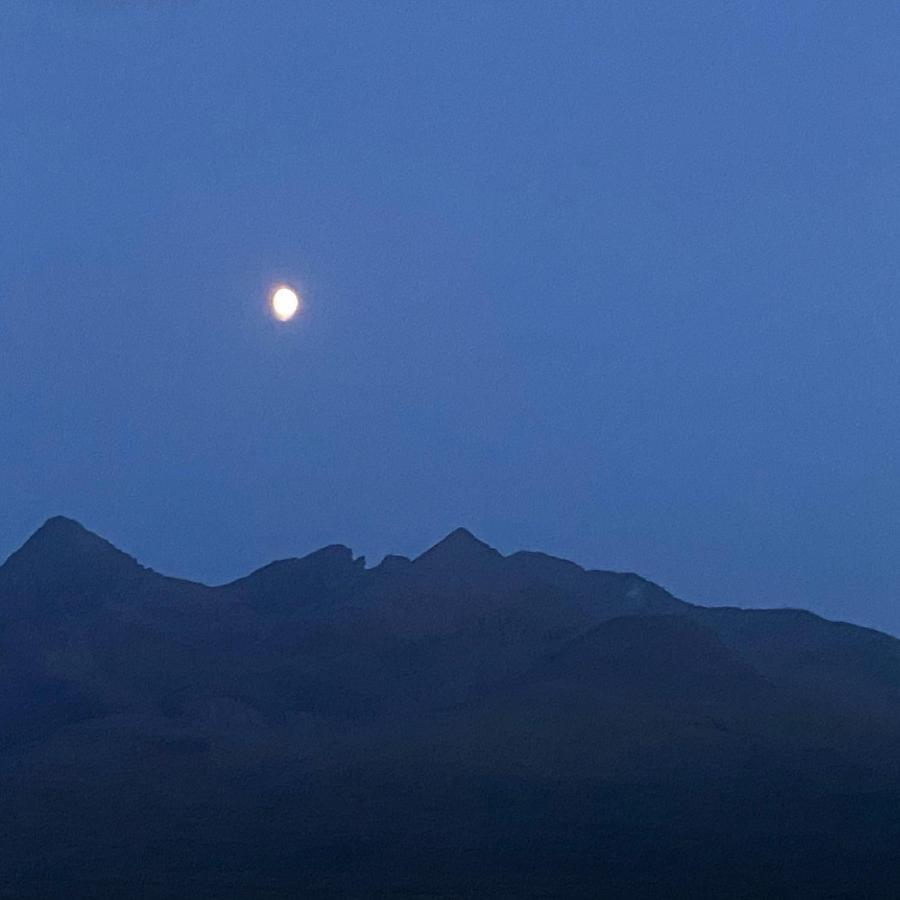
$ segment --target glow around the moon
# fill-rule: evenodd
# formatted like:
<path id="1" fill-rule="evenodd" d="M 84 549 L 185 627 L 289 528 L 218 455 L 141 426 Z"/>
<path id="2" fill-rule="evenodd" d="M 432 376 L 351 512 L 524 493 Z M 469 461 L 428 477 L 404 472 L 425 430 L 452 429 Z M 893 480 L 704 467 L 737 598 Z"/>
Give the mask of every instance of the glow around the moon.
<path id="1" fill-rule="evenodd" d="M 271 306 L 273 314 L 279 321 L 286 322 L 293 318 L 300 308 L 300 298 L 297 292 L 293 289 L 285 285 L 281 285 L 274 290 L 271 296 Z"/>

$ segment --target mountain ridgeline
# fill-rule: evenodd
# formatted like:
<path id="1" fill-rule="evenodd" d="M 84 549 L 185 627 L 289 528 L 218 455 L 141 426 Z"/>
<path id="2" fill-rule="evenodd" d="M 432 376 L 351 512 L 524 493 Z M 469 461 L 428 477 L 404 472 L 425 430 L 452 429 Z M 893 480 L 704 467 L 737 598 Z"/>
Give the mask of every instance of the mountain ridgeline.
<path id="1" fill-rule="evenodd" d="M 900 870 L 900 642 L 885 634 L 795 610 L 748 610 L 692 606 L 637 575 L 586 569 L 538 552 L 502 555 L 461 528 L 414 560 L 392 555 L 370 569 L 345 546 L 331 545 L 300 559 L 279 560 L 231 584 L 212 587 L 159 575 L 70 519 L 50 519 L 0 569 L 0 896 L 207 897 L 895 897 Z"/>

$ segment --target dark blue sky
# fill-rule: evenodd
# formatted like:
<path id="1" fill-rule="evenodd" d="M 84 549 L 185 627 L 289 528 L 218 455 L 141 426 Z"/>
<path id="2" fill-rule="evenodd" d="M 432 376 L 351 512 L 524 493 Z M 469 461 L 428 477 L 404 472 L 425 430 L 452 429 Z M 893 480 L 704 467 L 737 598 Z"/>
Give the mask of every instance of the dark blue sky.
<path id="1" fill-rule="evenodd" d="M 900 8 L 894 3 L 403 2 L 6 2 L 0 10 L 0 551 L 5 556 L 52 513 L 72 515 L 161 571 L 216 582 L 338 540 L 376 561 L 387 551 L 415 554 L 460 523 L 504 551 L 536 547 L 592 566 L 636 570 L 692 601 L 799 606 L 900 632 L 900 415 L 900 54 Z M 266 291 L 279 278 L 297 282 L 309 300 L 303 321 L 280 327 L 265 313 Z"/>

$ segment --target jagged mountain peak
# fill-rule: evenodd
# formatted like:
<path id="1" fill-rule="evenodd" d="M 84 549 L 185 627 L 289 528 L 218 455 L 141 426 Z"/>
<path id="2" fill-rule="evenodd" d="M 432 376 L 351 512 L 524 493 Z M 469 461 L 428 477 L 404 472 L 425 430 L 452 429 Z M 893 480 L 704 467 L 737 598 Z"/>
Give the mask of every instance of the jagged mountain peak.
<path id="1" fill-rule="evenodd" d="M 49 518 L 35 531 L 26 543 L 34 541 L 49 542 L 57 542 L 62 541 L 67 542 L 92 539 L 106 543 L 104 539 L 89 530 L 76 520 L 62 515 L 57 515 Z"/>
<path id="2" fill-rule="evenodd" d="M 74 593 L 81 595 L 105 590 L 110 585 L 139 575 L 148 571 L 135 559 L 71 518 L 57 515 L 47 520 L 0 568 L 0 575 L 7 584 L 16 585 L 24 592 L 51 590 L 51 594 L 41 594 L 44 598 Z"/>
<path id="3" fill-rule="evenodd" d="M 441 540 L 416 558 L 415 563 L 421 563 L 426 562 L 433 565 L 448 566 L 465 566 L 469 564 L 503 558 L 499 552 L 473 535 L 468 529 L 458 527 Z"/>
<path id="4" fill-rule="evenodd" d="M 103 559 L 127 561 L 136 566 L 139 565 L 135 559 L 117 548 L 111 543 L 85 527 L 75 520 L 64 516 L 54 516 L 41 525 L 22 546 L 9 557 L 7 564 L 21 564 L 27 561 L 33 561 L 42 565 L 52 565 L 56 563 L 78 559 L 89 559 L 97 563 Z"/>
<path id="5" fill-rule="evenodd" d="M 345 571 L 363 567 L 354 557 L 352 549 L 343 544 L 331 544 L 318 549 L 302 557 L 293 557 L 274 560 L 233 583 L 257 581 L 261 578 L 276 575 L 284 577 L 314 573 Z"/>
<path id="6" fill-rule="evenodd" d="M 342 544 L 333 544 L 321 548 L 303 557 L 277 560 L 226 586 L 226 589 L 236 590 L 251 600 L 252 605 L 259 609 L 290 609 L 302 605 L 326 605 L 337 598 L 341 598 L 365 577 L 365 557 L 354 557 L 352 549 Z"/>

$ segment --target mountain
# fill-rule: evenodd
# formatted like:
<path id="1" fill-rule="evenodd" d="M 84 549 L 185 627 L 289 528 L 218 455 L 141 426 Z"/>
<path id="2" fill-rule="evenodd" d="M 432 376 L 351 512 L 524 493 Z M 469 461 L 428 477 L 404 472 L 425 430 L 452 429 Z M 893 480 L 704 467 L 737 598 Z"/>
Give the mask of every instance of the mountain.
<path id="1" fill-rule="evenodd" d="M 342 544 L 271 564 L 227 585 L 211 587 L 159 575 L 68 518 L 48 520 L 0 570 L 0 896 L 245 897 L 890 897 L 900 877 L 895 849 L 900 838 L 900 642 L 884 634 L 795 610 L 747 610 L 692 606 L 635 574 L 595 571 L 533 551 L 503 555 L 462 528 L 413 559 L 391 555 L 371 568 Z"/>

